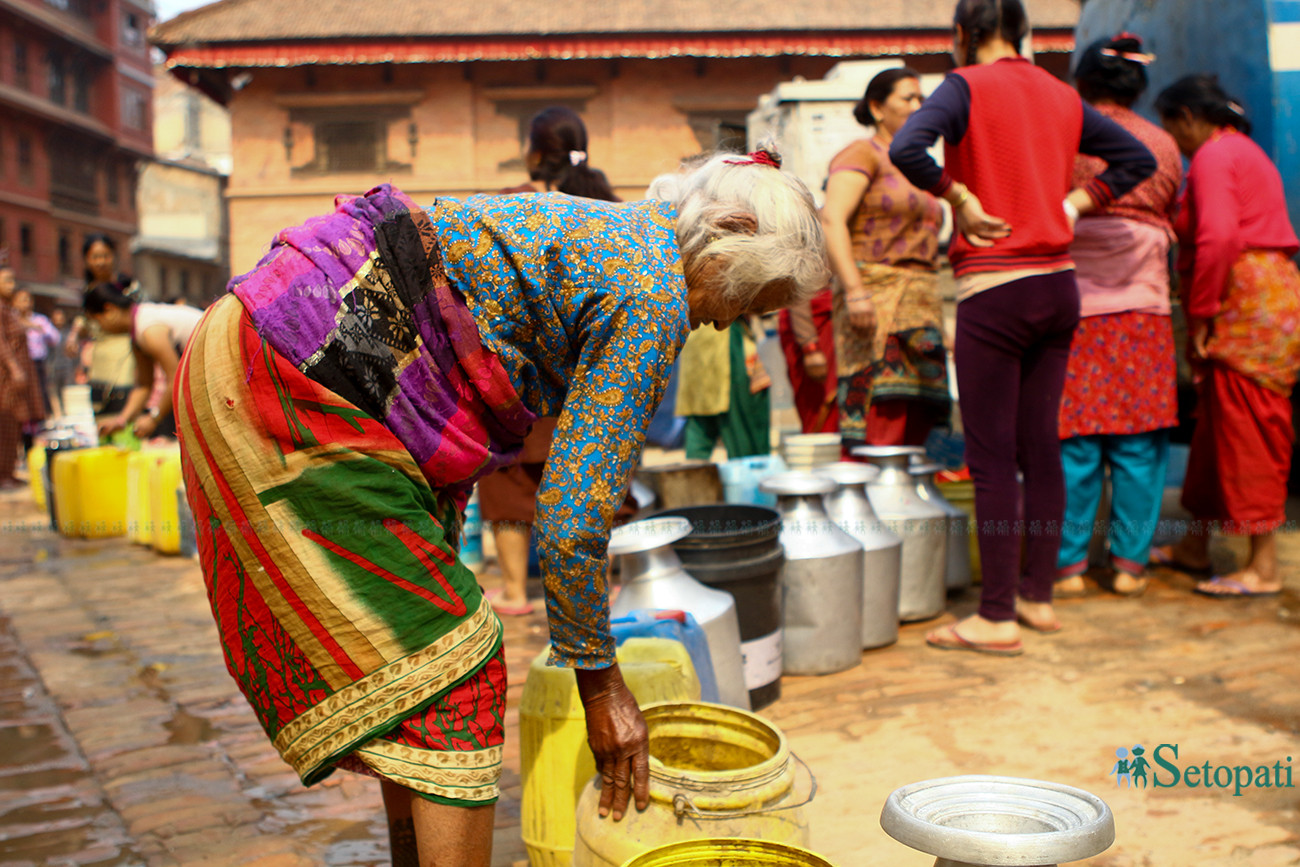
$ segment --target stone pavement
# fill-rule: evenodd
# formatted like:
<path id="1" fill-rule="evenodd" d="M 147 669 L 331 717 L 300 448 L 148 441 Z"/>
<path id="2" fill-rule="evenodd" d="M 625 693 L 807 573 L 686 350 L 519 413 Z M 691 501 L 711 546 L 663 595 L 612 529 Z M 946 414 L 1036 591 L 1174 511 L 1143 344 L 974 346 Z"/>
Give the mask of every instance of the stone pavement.
<path id="1" fill-rule="evenodd" d="M 907 626 L 896 646 L 864 654 L 863 666 L 835 676 L 785 679 L 782 699 L 766 711 L 818 777 L 819 789 L 811 815 L 813 848 L 840 865 L 929 865 L 933 860 L 897 844 L 879 829 L 878 814 L 888 793 L 904 783 L 953 774 L 988 773 L 1041 778 L 1083 787 L 1105 798 L 1116 814 L 1118 842 L 1089 863 L 1098 867 L 1277 867 L 1300 864 L 1300 789 L 1121 788 L 1109 774 L 1118 747 L 1179 745 L 1178 766 L 1300 765 L 1300 533 L 1282 539 L 1288 589 L 1281 598 L 1220 602 L 1190 595 L 1191 578 L 1163 571 L 1142 599 L 1098 595 L 1060 604 L 1065 630 L 1054 636 L 1027 635 L 1025 656 L 1009 659 L 931 650 L 922 641 L 932 623 Z M 387 863 L 382 809 L 374 781 L 342 772 L 306 790 L 270 746 L 224 668 L 197 563 L 159 556 L 121 540 L 71 541 L 51 535 L 29 501 L 20 494 L 0 497 L 0 862 L 6 865 L 366 865 Z M 495 865 L 520 864 L 517 704 L 527 664 L 545 643 L 545 623 L 541 613 L 507 622 L 508 663 L 512 676 L 504 796 L 498 809 Z M 973 592 L 953 603 L 955 616 L 975 607 Z M 1226 564 L 1235 548 L 1221 543 L 1214 554 Z"/>

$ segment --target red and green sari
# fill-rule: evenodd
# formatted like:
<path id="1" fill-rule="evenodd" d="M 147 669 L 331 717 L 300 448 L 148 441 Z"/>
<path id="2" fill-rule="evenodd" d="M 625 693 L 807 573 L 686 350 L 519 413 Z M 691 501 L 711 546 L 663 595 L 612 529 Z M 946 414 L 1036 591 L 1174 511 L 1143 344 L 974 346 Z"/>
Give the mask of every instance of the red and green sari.
<path id="1" fill-rule="evenodd" d="M 211 310 L 196 331 L 177 375 L 178 425 L 187 493 L 194 511 L 205 579 L 229 668 L 281 755 L 309 785 L 338 767 L 380 775 L 445 804 L 483 804 L 495 801 L 502 757 L 505 669 L 501 653 L 501 625 L 456 552 L 464 496 L 475 478 L 512 457 L 531 421 L 499 367 L 480 345 L 463 303 L 446 283 L 427 217 L 399 194 L 367 200 L 284 234 L 261 264 Z M 432 394 L 448 413 L 421 412 L 419 419 L 442 419 L 411 434 L 413 420 L 387 417 Z M 393 399 L 405 376 L 418 374 L 426 389 L 404 403 Z M 312 338 L 311 319 L 335 325 Z"/>

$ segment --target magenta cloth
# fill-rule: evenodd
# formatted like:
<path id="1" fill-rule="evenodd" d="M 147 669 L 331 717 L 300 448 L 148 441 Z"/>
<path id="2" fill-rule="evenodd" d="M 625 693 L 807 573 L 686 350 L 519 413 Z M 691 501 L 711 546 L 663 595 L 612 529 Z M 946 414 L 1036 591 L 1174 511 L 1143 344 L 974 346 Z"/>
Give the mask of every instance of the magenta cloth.
<path id="1" fill-rule="evenodd" d="M 1084 317 L 1132 311 L 1169 315 L 1171 309 L 1168 261 L 1170 238 L 1168 231 L 1138 220 L 1112 216 L 1086 218 L 1078 222 L 1070 252 L 1075 264 L 1081 304 L 1080 314 Z"/>
<path id="2" fill-rule="evenodd" d="M 385 184 L 362 196 L 339 196 L 334 212 L 280 232 L 256 269 L 232 281 L 231 290 L 246 308 L 260 336 L 297 368 L 378 419 L 410 452 L 433 487 L 452 491 L 462 508 L 475 479 L 516 460 L 523 438 L 537 417 L 520 401 L 500 360 L 483 346 L 474 320 L 463 298 L 447 279 L 438 242 L 427 213 L 399 191 Z M 397 284 L 397 294 L 370 291 L 370 282 Z M 407 308 L 392 307 L 394 296 Z"/>
<path id="3" fill-rule="evenodd" d="M 1181 273 L 1192 275 L 1183 285 L 1183 303 L 1188 316 L 1208 318 L 1216 315 L 1229 285 L 1231 272 L 1241 255 L 1248 250 L 1280 250 L 1290 258 L 1300 249 L 1300 244 L 1289 221 L 1281 176 L 1264 151 L 1247 136 L 1230 128 L 1215 133 L 1194 155 L 1188 174 L 1187 185 L 1176 227 L 1182 243 L 1178 266 Z"/>

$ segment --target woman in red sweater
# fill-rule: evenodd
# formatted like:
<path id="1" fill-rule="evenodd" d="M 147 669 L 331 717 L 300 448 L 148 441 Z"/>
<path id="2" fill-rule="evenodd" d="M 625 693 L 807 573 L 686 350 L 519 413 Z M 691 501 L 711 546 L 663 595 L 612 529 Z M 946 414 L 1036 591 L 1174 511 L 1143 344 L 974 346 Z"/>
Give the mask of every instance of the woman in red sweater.
<path id="1" fill-rule="evenodd" d="M 1201 572 L 1209 569 L 1208 546 L 1210 530 L 1251 537 L 1251 557 L 1243 570 L 1199 583 L 1195 591 L 1217 597 L 1273 595 L 1282 589 L 1274 532 L 1283 522 L 1293 434 L 1290 395 L 1300 363 L 1300 274 L 1292 260 L 1300 245 L 1288 218 L 1281 176 L 1262 149 L 1248 138 L 1250 126 L 1240 105 L 1227 96 L 1212 76 L 1186 76 L 1162 92 L 1154 103 L 1165 127 L 1191 161 L 1183 206 L 1176 225 L 1182 244 L 1179 264 L 1189 331 L 1189 353 L 1198 377 L 1198 418 L 1181 502 L 1197 520 L 1177 546 L 1152 551 L 1155 562 Z"/>
<path id="2" fill-rule="evenodd" d="M 1109 204 L 1154 172 L 1156 164 L 1148 149 L 1124 129 L 1083 103 L 1074 90 L 1021 57 L 1018 49 L 1030 26 L 1021 0 L 961 0 L 956 6 L 954 52 L 960 65 L 898 132 L 890 148 L 890 159 L 914 185 L 946 199 L 954 209 L 957 230 L 948 252 L 958 284 L 957 334 L 954 349 L 968 464 L 974 481 L 983 581 L 979 613 L 926 636 L 933 646 L 1005 654 L 1022 653 L 1019 622 L 1041 631 L 1060 629 L 1051 604 L 1065 503 L 1058 428 L 1058 413 L 1072 336 L 1079 318 L 1080 301 L 1068 249 L 1078 215 Z M 1074 159 L 1079 152 L 1101 157 L 1109 166 L 1082 188 L 1070 189 Z M 926 151 L 941 135 L 946 142 L 945 169 L 940 168 Z M 1024 477 L 1023 508 L 1016 471 Z"/>

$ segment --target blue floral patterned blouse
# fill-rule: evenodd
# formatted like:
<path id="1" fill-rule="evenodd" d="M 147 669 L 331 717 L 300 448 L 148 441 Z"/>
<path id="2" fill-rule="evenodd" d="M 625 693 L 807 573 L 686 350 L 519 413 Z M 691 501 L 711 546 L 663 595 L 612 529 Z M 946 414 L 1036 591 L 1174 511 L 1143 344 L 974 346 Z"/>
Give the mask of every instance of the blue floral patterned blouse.
<path id="1" fill-rule="evenodd" d="M 537 499 L 536 525 L 554 662 L 570 667 L 599 668 L 615 662 L 614 642 L 608 628 L 608 591 L 605 580 L 608 532 L 644 443 L 646 430 L 661 399 L 674 360 L 690 330 L 684 278 L 674 231 L 673 206 L 659 202 L 612 203 L 550 193 L 520 196 L 475 196 L 466 200 L 438 199 L 428 210 L 442 245 L 447 276 L 464 296 L 486 347 L 497 353 L 523 403 L 537 415 L 560 417 Z"/>

